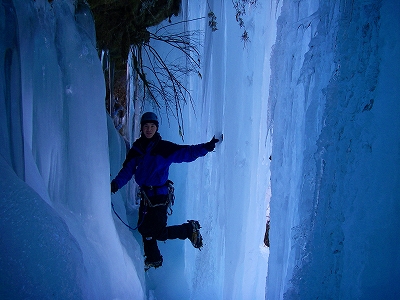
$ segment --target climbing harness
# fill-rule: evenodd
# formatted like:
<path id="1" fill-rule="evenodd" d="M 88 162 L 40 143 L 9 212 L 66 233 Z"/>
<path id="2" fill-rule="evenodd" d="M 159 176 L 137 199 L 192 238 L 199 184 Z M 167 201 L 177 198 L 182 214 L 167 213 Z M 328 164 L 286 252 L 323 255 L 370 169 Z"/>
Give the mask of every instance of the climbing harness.
<path id="1" fill-rule="evenodd" d="M 140 188 L 139 192 L 139 196 L 143 202 L 144 206 L 151 207 L 163 206 L 167 206 L 167 209 L 169 209 L 168 215 L 172 215 L 173 212 L 172 207 L 174 204 L 174 200 L 175 200 L 173 183 L 171 180 L 167 180 L 167 181 L 164 185 L 160 186 L 148 186 Z M 161 203 L 153 204 L 150 200 L 145 191 L 145 189 L 148 190 L 152 190 L 156 192 L 158 188 L 165 187 L 163 186 L 167 186 L 168 190 L 167 199 L 165 202 Z"/>
<path id="2" fill-rule="evenodd" d="M 145 216 L 147 212 L 147 207 L 167 206 L 167 209 L 169 209 L 169 213 L 167 210 L 167 215 L 172 215 L 173 211 L 172 209 L 172 205 L 174 205 L 174 200 L 175 200 L 173 183 L 171 180 L 167 180 L 167 182 L 162 186 L 167 186 L 168 190 L 167 198 L 166 202 L 157 204 L 152 204 L 150 200 L 145 192 L 143 188 L 140 188 L 138 192 L 138 196 L 140 197 L 143 202 L 144 207 L 143 211 L 143 215 L 141 219 L 141 222 L 134 228 L 125 223 L 115 210 L 114 205 L 111 201 L 111 203 L 113 211 L 118 218 L 125 226 L 134 231 L 138 229 L 142 224 L 144 220 Z M 146 189 L 153 190 L 157 190 L 155 189 L 162 187 L 160 186 L 158 187 L 146 187 Z"/>

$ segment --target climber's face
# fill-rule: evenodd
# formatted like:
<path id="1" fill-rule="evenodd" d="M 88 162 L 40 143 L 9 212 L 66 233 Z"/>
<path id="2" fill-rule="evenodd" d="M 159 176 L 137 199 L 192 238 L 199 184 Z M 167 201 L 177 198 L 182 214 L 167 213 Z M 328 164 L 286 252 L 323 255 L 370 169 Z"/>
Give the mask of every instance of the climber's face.
<path id="1" fill-rule="evenodd" d="M 153 123 L 145 123 L 142 128 L 143 134 L 144 134 L 146 138 L 151 139 L 153 137 L 157 130 L 157 126 Z"/>

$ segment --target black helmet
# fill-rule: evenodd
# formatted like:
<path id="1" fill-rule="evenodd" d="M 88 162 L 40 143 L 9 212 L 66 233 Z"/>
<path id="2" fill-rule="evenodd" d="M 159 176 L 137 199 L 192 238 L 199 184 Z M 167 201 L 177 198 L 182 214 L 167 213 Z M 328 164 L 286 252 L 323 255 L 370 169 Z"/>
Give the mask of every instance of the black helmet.
<path id="1" fill-rule="evenodd" d="M 143 114 L 141 118 L 141 126 L 142 126 L 146 123 L 153 123 L 158 127 L 159 125 L 158 118 L 156 114 L 152 112 L 147 112 Z"/>

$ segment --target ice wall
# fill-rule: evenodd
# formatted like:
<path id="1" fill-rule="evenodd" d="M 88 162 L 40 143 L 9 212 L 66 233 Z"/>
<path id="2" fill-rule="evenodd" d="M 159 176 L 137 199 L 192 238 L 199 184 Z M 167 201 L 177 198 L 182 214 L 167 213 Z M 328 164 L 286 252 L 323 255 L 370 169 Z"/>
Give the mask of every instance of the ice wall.
<path id="1" fill-rule="evenodd" d="M 159 243 L 164 259 L 163 267 L 156 270 L 149 270 L 146 277 L 151 294 L 158 299 L 264 299 L 268 258 L 268 249 L 263 243 L 267 214 L 268 199 L 270 142 L 267 138 L 267 125 L 266 120 L 269 77 L 269 58 L 275 35 L 275 9 L 263 3 L 249 10 L 245 20 L 249 32 L 250 42 L 244 43 L 241 39 L 242 30 L 235 19 L 235 11 L 231 2 L 211 1 L 204 2 L 184 1 L 183 18 L 192 21 L 184 24 L 186 29 L 197 31 L 198 45 L 200 50 L 201 76 L 194 75 L 188 79 L 187 86 L 193 97 L 193 102 L 184 106 L 184 143 L 193 144 L 209 141 L 213 135 L 224 136 L 222 143 L 218 143 L 214 152 L 189 164 L 172 165 L 169 179 L 175 182 L 176 199 L 173 214 L 169 218 L 169 224 L 180 224 L 190 218 L 199 220 L 205 246 L 200 252 L 187 241 L 170 241 Z M 182 143 L 176 123 L 161 113 L 162 120 L 160 130 L 162 137 L 177 143 Z M 215 12 L 218 30 L 213 32 L 208 25 L 208 11 Z M 173 26 L 167 26 L 168 31 L 173 32 Z"/>
<path id="2" fill-rule="evenodd" d="M 194 97 L 194 107 L 187 105 L 185 113 L 185 143 L 193 143 L 207 141 L 214 135 L 218 137 L 223 133 L 223 142 L 217 145 L 215 152 L 187 166 L 187 180 L 183 183 L 187 190 L 180 197 L 185 203 L 185 215 L 200 220 L 205 245 L 201 252 L 194 252 L 190 244 L 185 244 L 185 266 L 184 271 L 190 287 L 190 299 L 264 299 L 268 250 L 263 244 L 268 201 L 267 192 L 269 181 L 269 143 L 267 139 L 267 125 L 264 117 L 267 113 L 267 89 L 269 81 L 269 72 L 268 61 L 274 36 L 274 14 L 269 5 L 262 4 L 250 10 L 245 19 L 249 32 L 250 41 L 246 45 L 240 38 L 242 32 L 235 18 L 235 10 L 230 2 L 209 1 L 208 4 L 188 1 L 188 20 L 207 15 L 210 9 L 217 16 L 218 30 L 213 33 L 208 26 L 208 19 L 187 24 L 190 29 L 204 29 L 203 50 L 201 58 L 202 66 L 202 78 L 195 76 L 187 83 Z M 178 177 L 181 172 L 174 172 L 173 176 Z"/>
<path id="3" fill-rule="evenodd" d="M 267 288 L 267 299 L 359 299 L 396 298 L 400 295 L 397 283 L 400 276 L 398 226 L 400 177 L 397 168 L 400 155 L 398 126 L 400 107 L 396 98 L 399 91 L 399 77 L 394 67 L 399 65 L 399 37 L 394 33 L 399 31 L 399 5 L 389 1 L 284 1 L 278 24 L 278 35 L 271 60 L 273 77 L 271 81 L 269 125 L 273 132 L 271 223 L 271 248 Z"/>
<path id="4" fill-rule="evenodd" d="M 14 296 L 38 298 L 102 299 L 127 298 L 144 298 L 143 286 L 136 272 L 136 267 L 143 269 L 139 247 L 126 228 L 115 227 L 110 208 L 110 172 L 107 119 L 104 104 L 105 87 L 100 63 L 95 46 L 94 24 L 89 9 L 83 2 L 67 1 L 33 1 L 27 2 L 4 0 L 0 6 L 1 22 L 1 65 L 0 87 L 1 91 L 0 111 L 1 127 L 1 210 L 2 228 L 8 229 L 1 232 L 1 271 L 2 275 L 1 295 L 13 295 L 13 291 L 21 291 Z M 121 152 L 116 153 L 115 164 L 120 164 Z"/>

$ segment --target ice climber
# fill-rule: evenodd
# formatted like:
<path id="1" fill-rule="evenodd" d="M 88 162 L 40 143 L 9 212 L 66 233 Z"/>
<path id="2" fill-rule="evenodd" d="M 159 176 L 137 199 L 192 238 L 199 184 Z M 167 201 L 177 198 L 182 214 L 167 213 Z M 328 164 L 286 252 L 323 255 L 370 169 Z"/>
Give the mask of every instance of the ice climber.
<path id="1" fill-rule="evenodd" d="M 168 178 L 170 165 L 174 163 L 191 162 L 214 150 L 216 144 L 219 140 L 214 137 L 208 142 L 196 145 L 179 145 L 162 139 L 158 131 L 159 124 L 157 116 L 152 112 L 145 112 L 141 118 L 141 135 L 133 144 L 127 155 L 122 168 L 111 183 L 111 192 L 115 193 L 127 183 L 133 176 L 141 191 L 141 200 L 139 209 L 138 230 L 142 236 L 145 258 L 145 271 L 152 267 L 156 268 L 162 266 L 163 258 L 158 248 L 157 241 L 165 241 L 169 239 L 189 239 L 194 247 L 201 249 L 203 242 L 199 229 L 200 225 L 198 221 L 190 220 L 181 225 L 167 226 L 167 220 L 168 208 L 173 197 L 171 193 L 171 182 Z"/>

